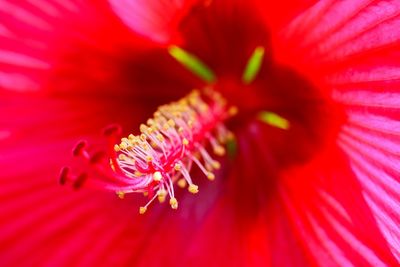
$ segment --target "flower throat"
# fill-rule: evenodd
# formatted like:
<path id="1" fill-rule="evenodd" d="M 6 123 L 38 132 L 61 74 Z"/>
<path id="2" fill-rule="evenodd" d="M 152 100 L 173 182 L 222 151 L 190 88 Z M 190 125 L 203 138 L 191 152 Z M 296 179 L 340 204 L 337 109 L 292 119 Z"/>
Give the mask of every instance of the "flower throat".
<path id="1" fill-rule="evenodd" d="M 152 118 L 148 119 L 146 123 L 140 125 L 140 135 L 130 135 L 119 140 L 121 131 L 116 126 L 107 128 L 104 132 L 108 139 L 109 147 L 108 151 L 90 154 L 85 142 L 78 143 L 72 153 L 76 156 L 82 157 L 92 170 L 96 172 L 94 179 L 87 180 L 88 171 L 76 176 L 70 174 L 69 168 L 64 168 L 61 172 L 60 183 L 64 184 L 69 181 L 77 188 L 81 187 L 83 183 L 99 188 L 115 191 L 120 198 L 124 198 L 125 194 L 135 192 L 142 193 L 148 197 L 148 203 L 138 209 L 141 214 L 145 213 L 151 203 L 157 199 L 161 203 L 167 200 L 173 209 L 178 209 L 178 201 L 175 196 L 174 189 L 175 184 L 182 188 L 187 187 L 189 192 L 195 194 L 199 192 L 198 186 L 194 183 L 190 174 L 192 168 L 195 164 L 210 181 L 216 179 L 213 171 L 220 168 L 220 163 L 213 158 L 205 148 L 209 145 L 216 156 L 223 156 L 225 152 L 224 143 L 233 138 L 233 134 L 227 130 L 223 123 L 230 117 L 236 114 L 237 108 L 227 105 L 226 100 L 218 93 L 208 88 L 201 91 L 195 90 L 185 97 L 176 102 L 161 106 L 157 110 Z"/>

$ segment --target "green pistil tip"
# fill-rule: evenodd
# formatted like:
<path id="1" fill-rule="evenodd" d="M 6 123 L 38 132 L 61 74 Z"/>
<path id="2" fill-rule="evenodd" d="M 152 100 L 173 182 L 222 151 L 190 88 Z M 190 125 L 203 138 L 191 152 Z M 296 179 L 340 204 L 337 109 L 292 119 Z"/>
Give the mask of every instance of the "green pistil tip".
<path id="1" fill-rule="evenodd" d="M 244 84 L 249 84 L 254 81 L 261 68 L 265 52 L 265 51 L 264 47 L 258 46 L 260 47 L 256 47 L 253 53 L 249 59 L 248 61 L 242 77 L 242 80 Z"/>
<path id="2" fill-rule="evenodd" d="M 232 139 L 228 141 L 226 145 L 227 147 L 227 153 L 230 159 L 234 159 L 236 157 L 237 151 L 237 143 L 235 139 Z"/>
<path id="3" fill-rule="evenodd" d="M 194 55 L 181 48 L 177 46 L 170 46 L 168 50 L 170 55 L 180 63 L 187 69 L 197 76 L 201 79 L 208 83 L 213 83 L 216 79 L 215 75 L 213 72 L 207 65 Z"/>
<path id="4" fill-rule="evenodd" d="M 286 119 L 282 117 L 275 113 L 267 111 L 264 111 L 259 113 L 258 118 L 261 121 L 265 123 L 280 129 L 287 130 L 290 128 L 290 122 Z"/>

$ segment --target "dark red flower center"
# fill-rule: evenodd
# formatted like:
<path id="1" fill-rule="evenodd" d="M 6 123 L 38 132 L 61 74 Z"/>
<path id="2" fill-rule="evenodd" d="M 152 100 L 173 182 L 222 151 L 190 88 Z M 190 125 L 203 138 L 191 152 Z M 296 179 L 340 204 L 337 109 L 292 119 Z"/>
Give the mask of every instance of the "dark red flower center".
<path id="1" fill-rule="evenodd" d="M 224 1 L 216 1 L 204 8 L 193 11 L 182 24 L 183 44 L 184 49 L 195 55 L 214 71 L 216 77 L 214 87 L 218 91 L 227 99 L 229 103 L 238 107 L 239 113 L 235 120 L 229 127 L 239 135 L 247 136 L 258 135 L 262 141 L 259 145 L 259 153 L 268 155 L 274 162 L 274 172 L 298 164 L 304 164 L 333 140 L 342 122 L 341 108 L 331 101 L 328 92 L 324 92 L 320 85 L 312 82 L 290 67 L 280 65 L 276 62 L 268 28 L 259 11 L 239 0 L 235 0 L 230 5 Z M 254 78 L 249 82 L 243 78 L 249 61 L 256 50 L 261 48 L 265 52 L 261 65 Z M 273 123 L 274 117 L 284 123 L 288 122 L 288 127 L 280 127 Z"/>

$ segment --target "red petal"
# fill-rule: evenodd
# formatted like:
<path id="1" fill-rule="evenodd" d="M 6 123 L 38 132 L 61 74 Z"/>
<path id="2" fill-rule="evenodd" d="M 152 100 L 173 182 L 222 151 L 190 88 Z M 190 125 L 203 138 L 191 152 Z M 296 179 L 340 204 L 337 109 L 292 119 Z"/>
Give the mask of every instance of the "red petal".
<path id="1" fill-rule="evenodd" d="M 280 30 L 284 26 L 289 22 L 291 22 L 295 16 L 299 14 L 302 11 L 307 10 L 311 5 L 319 1 L 311 0 L 292 0 L 274 1 L 270 1 L 256 0 L 257 4 L 262 15 L 263 20 L 265 21 L 270 29 L 273 33 Z"/>
<path id="2" fill-rule="evenodd" d="M 388 53 L 397 54 L 399 38 L 395 33 L 400 21 L 398 17 L 400 10 L 399 1 L 346 0 L 348 1 L 321 1 L 303 13 L 295 19 L 285 28 L 281 30 L 281 35 L 275 41 L 276 56 L 279 60 L 304 71 L 311 68 L 315 77 L 325 75 L 330 72 L 337 71 L 333 68 L 348 67 L 361 61 L 378 57 L 384 58 L 386 61 L 380 63 L 390 62 L 393 58 Z"/>
<path id="3" fill-rule="evenodd" d="M 184 17 L 188 15 L 192 8 L 198 4 L 205 1 L 199 0 L 189 0 L 167 1 L 145 0 L 134 1 L 130 0 L 109 0 L 114 10 L 126 24 L 138 33 L 149 38 L 154 41 L 165 44 L 173 42 L 177 35 L 177 28 Z"/>
<path id="4" fill-rule="evenodd" d="M 331 92 L 333 99 L 344 106 L 348 123 L 344 126 L 338 143 L 349 156 L 351 167 L 360 184 L 363 196 L 370 209 L 377 226 L 388 243 L 388 247 L 398 261 L 400 233 L 398 229 L 400 201 L 395 192 L 399 185 L 398 167 L 400 159 L 398 155 L 399 132 L 397 122 L 400 115 L 399 110 L 398 80 L 400 76 L 399 61 L 399 35 L 398 35 L 400 7 L 398 1 L 360 1 L 321 1 L 296 19 L 282 32 L 281 39 L 276 42 L 277 57 L 280 61 L 293 66 L 317 81 L 322 81 L 325 90 Z M 382 255 L 381 260 L 386 260 Z"/>
<path id="5" fill-rule="evenodd" d="M 364 198 L 368 192 L 358 179 L 362 178 L 356 170 L 351 170 L 347 159 L 339 152 L 332 150 L 302 170 L 288 172 L 281 192 L 293 217 L 294 226 L 300 229 L 298 233 L 311 254 L 319 264 L 331 264 L 341 266 L 351 264 L 358 266 L 376 266 L 397 265 L 397 260 L 393 255 L 389 245 L 382 234 L 372 211 Z M 334 157 L 336 164 L 331 164 Z"/>
<path id="6" fill-rule="evenodd" d="M 0 26 L 0 88 L 16 91 L 46 90 L 54 93 L 61 94 L 125 95 L 132 96 L 136 98 L 147 98 L 149 94 L 163 96 L 170 95 L 168 91 L 175 92 L 180 96 L 196 85 L 196 81 L 190 77 L 181 79 L 175 77 L 185 77 L 179 73 L 186 73 L 168 54 L 164 49 L 136 35 L 117 18 L 108 5 L 70 1 L 65 1 L 61 4 L 56 1 L 39 1 L 36 5 L 24 0 L 17 3 L 7 0 L 0 6 L 0 15 L 2 19 Z"/>

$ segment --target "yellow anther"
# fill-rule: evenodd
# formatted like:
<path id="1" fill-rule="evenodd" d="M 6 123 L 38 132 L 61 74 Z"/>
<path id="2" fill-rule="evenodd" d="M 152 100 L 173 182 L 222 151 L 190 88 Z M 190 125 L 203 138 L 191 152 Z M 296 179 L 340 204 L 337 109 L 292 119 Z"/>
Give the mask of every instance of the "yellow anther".
<path id="1" fill-rule="evenodd" d="M 188 120 L 188 125 L 191 129 L 193 127 L 194 121 L 192 120 Z"/>
<path id="2" fill-rule="evenodd" d="M 128 138 L 131 142 L 132 141 L 135 139 L 135 136 L 132 134 L 129 134 Z"/>
<path id="3" fill-rule="evenodd" d="M 164 203 L 166 199 L 166 196 L 158 196 L 158 199 L 159 203 Z"/>
<path id="4" fill-rule="evenodd" d="M 138 177 L 143 175 L 141 174 L 143 173 L 138 172 L 140 171 L 136 171 L 135 170 L 134 175 Z"/>
<path id="5" fill-rule="evenodd" d="M 177 209 L 178 207 L 178 203 L 177 199 L 173 197 L 173 198 L 170 199 L 169 204 L 170 204 L 172 209 Z"/>
<path id="6" fill-rule="evenodd" d="M 171 119 L 169 120 L 167 121 L 169 122 L 167 122 L 169 126 L 174 127 L 175 127 L 175 121 Z"/>
<path id="7" fill-rule="evenodd" d="M 182 141 L 182 144 L 186 146 L 190 143 L 189 142 L 185 137 Z"/>
<path id="8" fill-rule="evenodd" d="M 160 117 L 161 117 L 161 112 L 159 111 L 157 111 L 153 114 L 155 118 Z"/>
<path id="9" fill-rule="evenodd" d="M 200 96 L 200 92 L 199 89 L 193 89 L 191 93 L 190 92 L 190 96 L 196 97 Z"/>
<path id="10" fill-rule="evenodd" d="M 177 111 L 178 112 L 175 112 L 173 113 L 174 117 L 178 118 L 182 118 L 182 113 Z"/>
<path id="11" fill-rule="evenodd" d="M 164 138 L 162 134 L 157 134 L 156 138 L 157 138 L 158 141 L 163 142 L 164 142 L 165 139 Z"/>
<path id="12" fill-rule="evenodd" d="M 177 181 L 177 185 L 181 188 L 185 188 L 187 184 L 186 180 L 183 178 L 182 178 Z"/>
<path id="13" fill-rule="evenodd" d="M 167 194 L 167 191 L 164 189 L 159 189 L 157 193 L 159 202 L 161 203 L 165 202 Z"/>
<path id="14" fill-rule="evenodd" d="M 119 192 L 116 192 L 117 196 L 121 199 L 124 199 L 125 195 L 125 193 L 121 191 L 117 191 Z"/>
<path id="15" fill-rule="evenodd" d="M 122 143 L 121 142 L 119 146 L 120 148 L 120 149 L 124 150 L 128 148 L 128 147 L 127 143 L 123 142 Z"/>
<path id="16" fill-rule="evenodd" d="M 146 141 L 147 138 L 145 134 L 141 134 L 140 137 L 141 141 L 144 141 L 142 142 Z"/>
<path id="17" fill-rule="evenodd" d="M 119 145 L 115 144 L 114 146 L 114 150 L 115 152 L 119 152 L 120 150 L 120 149 Z"/>
<path id="18" fill-rule="evenodd" d="M 156 142 L 152 141 L 151 141 L 150 145 L 154 148 L 157 148 L 158 147 Z"/>
<path id="19" fill-rule="evenodd" d="M 195 194 L 199 192 L 198 187 L 198 186 L 194 184 L 190 184 L 188 188 L 188 191 L 191 193 Z"/>
<path id="20" fill-rule="evenodd" d="M 118 159 L 124 161 L 122 160 L 126 160 L 127 156 L 126 158 L 126 155 L 122 154 L 119 154 L 118 157 Z"/>
<path id="21" fill-rule="evenodd" d="M 141 124 L 139 128 L 141 133 L 146 133 L 147 132 L 147 128 L 148 128 L 145 124 Z"/>
<path id="22" fill-rule="evenodd" d="M 130 139 L 132 145 L 138 145 L 139 143 L 139 138 L 135 136 L 134 135 L 132 139 Z"/>
<path id="23" fill-rule="evenodd" d="M 184 132 L 184 128 L 183 127 L 179 127 L 178 130 L 179 133 L 183 133 Z"/>
<path id="24" fill-rule="evenodd" d="M 213 150 L 213 151 L 216 155 L 221 156 L 225 155 L 225 148 L 221 146 L 217 145 L 219 146 L 215 146 Z"/>
<path id="25" fill-rule="evenodd" d="M 153 125 L 149 128 L 151 128 L 151 132 L 157 131 L 159 129 L 158 125 Z"/>
<path id="26" fill-rule="evenodd" d="M 215 175 L 211 172 L 210 171 L 207 175 L 207 178 L 212 181 L 213 180 L 215 179 Z"/>
<path id="27" fill-rule="evenodd" d="M 179 100 L 178 103 L 179 105 L 183 106 L 187 105 L 187 99 L 185 98 L 183 98 Z"/>
<path id="28" fill-rule="evenodd" d="M 228 112 L 230 116 L 235 116 L 238 112 L 238 108 L 235 106 L 233 106 L 229 108 Z"/>
<path id="29" fill-rule="evenodd" d="M 139 213 L 142 214 L 144 214 L 146 212 L 147 208 L 145 207 L 140 207 L 139 209 Z"/>
<path id="30" fill-rule="evenodd" d="M 153 161 L 153 157 L 149 155 L 147 156 L 146 157 L 146 161 L 148 162 L 152 162 Z"/>
<path id="31" fill-rule="evenodd" d="M 202 113 L 203 111 L 203 113 L 208 111 L 208 106 L 206 104 L 202 103 L 203 104 L 200 104 L 199 108 Z"/>
<path id="32" fill-rule="evenodd" d="M 231 132 L 229 131 L 226 136 L 226 139 L 229 140 L 234 140 L 235 139 L 235 135 Z"/>
<path id="33" fill-rule="evenodd" d="M 163 126 L 163 130 L 165 130 L 165 131 L 169 129 L 170 128 L 169 124 L 165 123 Z"/>
<path id="34" fill-rule="evenodd" d="M 141 148 L 142 146 L 143 150 L 148 151 L 149 149 L 149 147 L 147 143 L 143 143 L 142 145 L 141 143 Z"/>
<path id="35" fill-rule="evenodd" d="M 154 120 L 150 118 L 150 119 L 147 120 L 147 124 L 150 126 L 154 124 Z"/>
<path id="36" fill-rule="evenodd" d="M 125 137 L 121 139 L 121 142 L 124 142 L 128 144 L 130 143 L 128 139 L 129 138 L 125 138 Z"/>
<path id="37" fill-rule="evenodd" d="M 195 97 L 199 97 L 200 95 L 200 89 L 196 88 L 193 88 L 193 89 L 190 94 Z"/>
<path id="38" fill-rule="evenodd" d="M 167 191 L 164 189 L 160 189 L 157 191 L 157 195 L 160 196 L 166 196 L 167 195 Z"/>
<path id="39" fill-rule="evenodd" d="M 212 167 L 215 169 L 220 169 L 221 165 L 218 161 L 213 161 L 212 163 Z"/>
<path id="40" fill-rule="evenodd" d="M 198 98 L 194 96 L 189 96 L 188 100 L 189 100 L 190 105 L 195 106 L 197 103 L 198 105 Z"/>
<path id="41" fill-rule="evenodd" d="M 177 163 L 174 165 L 174 169 L 177 171 L 180 171 L 181 169 L 181 165 Z"/>
<path id="42" fill-rule="evenodd" d="M 153 175 L 154 182 L 155 181 L 161 181 L 162 177 L 162 174 L 158 171 L 156 171 Z"/>
<path id="43" fill-rule="evenodd" d="M 146 191 L 144 191 L 143 194 L 143 196 L 147 197 L 148 196 L 148 192 Z"/>

